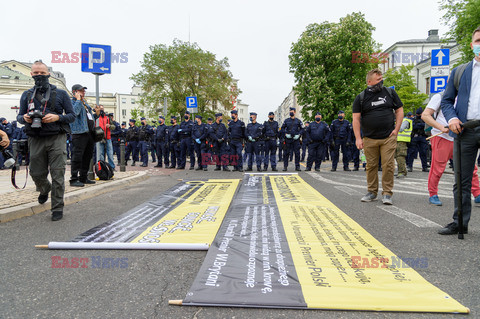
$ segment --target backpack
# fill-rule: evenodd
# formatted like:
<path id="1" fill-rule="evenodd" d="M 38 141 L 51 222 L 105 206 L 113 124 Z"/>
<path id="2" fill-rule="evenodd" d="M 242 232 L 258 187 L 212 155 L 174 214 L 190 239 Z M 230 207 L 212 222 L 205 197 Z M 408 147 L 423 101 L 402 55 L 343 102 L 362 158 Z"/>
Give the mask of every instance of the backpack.
<path id="1" fill-rule="evenodd" d="M 384 87 L 387 91 L 388 95 L 389 95 L 393 102 L 393 106 L 395 107 L 397 106 L 395 102 L 395 100 L 393 96 L 393 89 L 389 87 Z M 365 94 L 365 90 L 359 94 L 360 100 L 360 107 L 362 110 L 363 106 L 364 98 Z"/>
<path id="2" fill-rule="evenodd" d="M 112 178 L 114 174 L 112 169 L 109 164 L 108 165 L 105 161 L 99 160 L 95 165 L 95 173 L 99 178 L 101 180 L 108 180 Z"/>
<path id="3" fill-rule="evenodd" d="M 465 70 L 470 62 L 463 64 L 457 67 L 457 69 L 454 76 L 454 85 L 457 91 L 458 91 L 459 86 L 461 78 Z"/>

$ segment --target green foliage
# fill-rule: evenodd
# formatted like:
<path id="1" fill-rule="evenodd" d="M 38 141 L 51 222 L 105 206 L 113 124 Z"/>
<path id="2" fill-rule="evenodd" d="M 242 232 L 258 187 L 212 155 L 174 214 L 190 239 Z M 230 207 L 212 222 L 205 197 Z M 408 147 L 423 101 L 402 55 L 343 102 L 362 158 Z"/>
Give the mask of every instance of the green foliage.
<path id="1" fill-rule="evenodd" d="M 421 93 L 416 87 L 413 76 L 411 76 L 411 71 L 414 66 L 413 64 L 407 66 L 403 65 L 397 69 L 390 68 L 383 76 L 384 80 L 384 86 L 388 87 L 391 86 L 395 86 L 395 90 L 399 96 L 404 106 L 404 112 L 405 114 L 411 111 L 414 115 L 417 108 L 423 105 L 428 96 L 429 95 Z"/>
<path id="2" fill-rule="evenodd" d="M 329 122 L 336 118 L 338 110 L 345 110 L 347 117 L 351 112 L 351 106 L 355 97 L 366 87 L 365 80 L 367 72 L 378 66 L 378 59 L 368 59 L 360 60 L 355 58 L 355 52 L 361 52 L 368 56 L 378 55 L 380 45 L 373 40 L 372 33 L 375 29 L 365 18 L 362 13 L 353 13 L 340 19 L 339 23 L 324 22 L 320 24 L 309 24 L 297 42 L 292 44 L 289 57 L 290 67 L 290 72 L 294 74 L 296 85 L 294 89 L 298 97 L 299 104 L 303 105 L 302 116 L 307 120 L 313 120 L 315 112 L 320 110 L 324 120 Z"/>
<path id="3" fill-rule="evenodd" d="M 221 106 L 230 106 L 230 95 L 237 97 L 240 92 L 236 87 L 231 92 L 233 80 L 231 72 L 227 69 L 229 66 L 227 57 L 217 61 L 215 54 L 203 50 L 195 43 L 190 43 L 175 39 L 172 45 L 157 44 L 150 47 L 150 52 L 145 53 L 141 65 L 141 71 L 130 78 L 145 91 L 140 100 L 141 105 L 147 106 L 147 114 L 154 113 L 153 119 L 158 118 L 159 110 L 163 110 L 163 103 L 165 96 L 168 101 L 168 107 L 167 116 L 175 115 L 182 116 L 186 110 L 186 96 L 197 96 L 199 114 L 205 117 L 211 117 L 217 112 L 226 112 Z"/>
<path id="4" fill-rule="evenodd" d="M 462 53 L 462 58 L 458 64 L 469 62 L 473 59 L 473 53 L 470 44 L 472 41 L 472 33 L 480 24 L 480 0 L 441 0 L 440 9 L 446 11 L 442 19 L 445 25 L 449 26 L 449 31 L 447 32 L 447 36 L 451 37 L 460 45 L 460 49 Z"/>

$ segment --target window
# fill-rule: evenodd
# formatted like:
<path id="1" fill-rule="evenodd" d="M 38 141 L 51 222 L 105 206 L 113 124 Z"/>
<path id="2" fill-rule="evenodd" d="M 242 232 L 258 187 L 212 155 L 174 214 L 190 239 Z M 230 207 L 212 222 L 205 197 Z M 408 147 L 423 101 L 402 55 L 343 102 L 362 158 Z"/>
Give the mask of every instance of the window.
<path id="1" fill-rule="evenodd" d="M 127 113 L 125 108 L 124 110 L 123 108 L 122 112 L 122 116 L 125 117 L 126 117 L 127 114 L 125 113 Z"/>
<path id="2" fill-rule="evenodd" d="M 131 102 L 131 104 L 135 104 L 135 99 L 132 99 Z"/>
<path id="3" fill-rule="evenodd" d="M 424 92 L 428 95 L 430 92 L 430 78 L 426 78 L 426 92 Z"/>
<path id="4" fill-rule="evenodd" d="M 239 112 L 241 114 L 243 114 L 243 109 L 240 109 Z"/>
<path id="5" fill-rule="evenodd" d="M 122 104 L 125 104 L 126 102 L 126 98 L 122 98 Z"/>

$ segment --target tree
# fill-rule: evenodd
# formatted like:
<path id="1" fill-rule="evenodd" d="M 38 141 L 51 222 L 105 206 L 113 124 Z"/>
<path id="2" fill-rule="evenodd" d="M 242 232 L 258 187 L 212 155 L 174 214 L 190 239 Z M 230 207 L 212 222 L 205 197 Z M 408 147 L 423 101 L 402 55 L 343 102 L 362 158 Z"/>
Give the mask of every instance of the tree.
<path id="1" fill-rule="evenodd" d="M 186 96 L 197 96 L 198 114 L 205 116 L 213 116 L 217 111 L 226 112 L 222 109 L 219 109 L 220 105 L 230 105 L 230 95 L 238 96 L 239 90 L 230 91 L 233 81 L 231 72 L 227 69 L 229 66 L 227 57 L 217 61 L 215 54 L 203 50 L 195 43 L 190 43 L 175 39 L 170 47 L 160 43 L 150 47 L 150 52 L 145 53 L 141 65 L 141 71 L 130 78 L 145 91 L 140 100 L 141 104 L 158 114 L 157 109 L 160 109 L 165 97 L 168 101 L 168 115 L 183 115 L 186 110 Z M 146 114 L 152 114 L 147 110 Z"/>
<path id="2" fill-rule="evenodd" d="M 473 59 L 473 53 L 470 44 L 472 41 L 472 33 L 480 24 L 480 0 L 441 0 L 440 9 L 446 11 L 442 19 L 445 25 L 449 26 L 449 31 L 447 32 L 447 36 L 451 37 L 460 45 L 460 49 L 462 53 L 462 58 L 458 64 L 469 62 Z"/>
<path id="3" fill-rule="evenodd" d="M 417 108 L 423 105 L 428 96 L 429 95 L 421 93 L 416 87 L 413 76 L 411 75 L 411 71 L 414 66 L 413 64 L 407 66 L 403 65 L 397 69 L 390 68 L 384 75 L 384 86 L 395 86 L 395 90 L 400 98 L 403 104 L 405 114 L 411 111 L 414 115 Z"/>
<path id="4" fill-rule="evenodd" d="M 303 105 L 302 115 L 305 119 L 312 120 L 316 111 L 321 111 L 324 120 L 330 121 L 337 115 L 337 111 L 341 109 L 351 115 L 351 106 L 354 99 L 366 86 L 365 79 L 367 72 L 376 67 L 381 57 L 379 51 L 380 46 L 373 40 L 372 33 L 375 29 L 365 18 L 362 13 L 353 13 L 340 19 L 338 23 L 327 22 L 310 24 L 302 34 L 298 41 L 292 45 L 289 57 L 290 67 L 290 72 L 294 74 L 296 84 L 294 89 L 298 97 L 299 104 Z"/>

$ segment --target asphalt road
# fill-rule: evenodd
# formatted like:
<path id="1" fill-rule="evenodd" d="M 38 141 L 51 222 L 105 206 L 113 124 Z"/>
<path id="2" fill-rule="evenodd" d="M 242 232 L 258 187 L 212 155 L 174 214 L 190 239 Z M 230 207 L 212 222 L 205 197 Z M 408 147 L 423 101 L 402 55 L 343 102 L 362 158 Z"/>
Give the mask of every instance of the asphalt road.
<path id="1" fill-rule="evenodd" d="M 34 244 L 45 244 L 51 241 L 66 241 L 87 230 L 123 213 L 173 186 L 182 178 L 243 178 L 243 173 L 210 172 L 178 171 L 170 175 L 155 174 L 147 180 L 123 190 L 109 193 L 91 201 L 83 201 L 65 208 L 65 219 L 54 223 L 47 212 L 0 225 L 0 318 L 220 318 L 435 318 L 458 317 L 462 315 L 438 314 L 384 313 L 346 311 L 338 311 L 169 306 L 168 299 L 184 299 L 207 252 L 163 251 L 59 251 L 34 249 Z M 319 173 L 300 172 L 303 178 L 397 255 L 405 257 L 428 259 L 428 268 L 416 269 L 424 278 L 444 291 L 471 310 L 470 318 L 480 317 L 480 258 L 479 254 L 480 234 L 479 207 L 474 207 L 468 234 L 462 242 L 454 236 L 442 236 L 435 234 L 439 226 L 450 222 L 453 209 L 453 197 L 451 191 L 453 175 L 444 175 L 441 181 L 439 195 L 445 205 L 441 207 L 429 206 L 426 184 L 427 173 L 415 171 L 404 180 L 396 181 L 393 198 L 394 206 L 383 206 L 381 202 L 361 203 L 360 198 L 366 191 L 365 172 L 331 172 L 326 168 Z M 102 258 L 127 258 L 128 267 L 111 269 L 86 268 L 66 269 L 52 268 L 52 256 L 87 258 L 98 255 Z"/>

